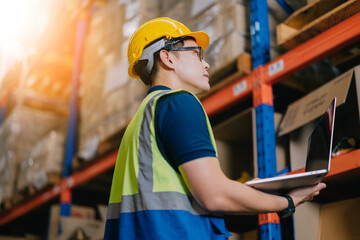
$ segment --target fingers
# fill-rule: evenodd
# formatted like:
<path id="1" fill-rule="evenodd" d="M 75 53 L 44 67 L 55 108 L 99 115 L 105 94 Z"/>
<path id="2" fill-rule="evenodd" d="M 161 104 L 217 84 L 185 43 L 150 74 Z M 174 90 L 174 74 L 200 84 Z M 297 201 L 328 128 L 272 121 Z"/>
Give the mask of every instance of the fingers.
<path id="1" fill-rule="evenodd" d="M 325 183 L 320 183 L 318 184 L 310 187 L 306 187 L 295 189 L 294 190 L 290 192 L 290 194 L 294 201 L 295 205 L 296 206 L 297 206 L 307 201 L 309 201 L 313 200 L 314 197 L 320 194 L 320 191 L 327 187 Z"/>
<path id="2" fill-rule="evenodd" d="M 318 192 L 315 192 L 309 196 L 308 202 L 309 201 L 313 200 L 314 197 L 318 195 L 319 195 L 320 191 L 316 191 Z"/>
<path id="3" fill-rule="evenodd" d="M 322 182 L 316 185 L 319 189 L 319 191 L 326 188 L 326 184 Z"/>

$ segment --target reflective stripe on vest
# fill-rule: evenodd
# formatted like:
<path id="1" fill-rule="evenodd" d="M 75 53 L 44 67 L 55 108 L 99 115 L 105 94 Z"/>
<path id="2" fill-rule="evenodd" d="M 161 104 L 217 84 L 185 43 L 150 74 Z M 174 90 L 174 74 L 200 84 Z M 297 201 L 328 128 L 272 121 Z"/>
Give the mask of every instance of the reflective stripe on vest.
<path id="1" fill-rule="evenodd" d="M 123 163 L 119 166 L 115 166 L 114 178 L 111 193 L 107 219 L 118 219 L 121 213 L 125 213 L 150 210 L 183 210 L 196 215 L 210 214 L 204 209 L 193 199 L 182 178 L 167 162 L 162 156 L 160 151 L 157 146 L 154 131 L 154 119 L 156 103 L 163 95 L 179 92 L 185 90 L 161 90 L 152 92 L 144 100 L 133 120 L 129 125 L 130 131 L 124 134 L 124 138 L 122 144 L 127 144 L 127 148 L 120 148 L 117 164 L 121 161 L 135 161 L 135 163 Z M 125 189 L 125 181 L 129 181 L 134 178 L 128 176 L 126 171 L 132 170 L 136 172 L 136 169 L 130 169 L 137 167 L 136 160 L 131 153 L 122 151 L 134 151 L 137 150 L 138 165 L 137 186 L 137 191 L 135 186 L 129 187 L 130 194 L 124 194 L 120 191 Z M 153 191 L 157 181 L 161 182 L 162 175 L 171 180 L 166 187 L 161 187 L 160 191 Z M 209 132 L 215 151 L 216 147 L 209 121 L 206 116 Z M 124 166 L 129 169 L 121 169 L 121 174 L 123 178 L 126 174 L 127 179 L 117 179 L 120 166 Z M 141 120 L 140 132 L 136 134 L 136 126 Z M 133 148 L 135 144 L 134 139 L 138 141 L 137 149 L 128 149 L 129 145 Z M 133 156 L 133 159 L 122 159 L 122 154 L 129 156 Z M 154 164 L 161 169 L 154 169 Z M 154 175 L 154 171 L 161 174 Z"/>

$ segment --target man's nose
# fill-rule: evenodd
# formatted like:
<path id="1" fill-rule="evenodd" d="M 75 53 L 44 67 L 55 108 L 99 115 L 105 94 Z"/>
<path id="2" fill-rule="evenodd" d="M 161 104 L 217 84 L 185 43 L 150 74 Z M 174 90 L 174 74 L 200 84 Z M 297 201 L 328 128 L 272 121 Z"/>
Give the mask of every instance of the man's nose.
<path id="1" fill-rule="evenodd" d="M 208 70 L 210 67 L 210 65 L 204 60 L 202 60 L 203 65 L 206 70 Z"/>

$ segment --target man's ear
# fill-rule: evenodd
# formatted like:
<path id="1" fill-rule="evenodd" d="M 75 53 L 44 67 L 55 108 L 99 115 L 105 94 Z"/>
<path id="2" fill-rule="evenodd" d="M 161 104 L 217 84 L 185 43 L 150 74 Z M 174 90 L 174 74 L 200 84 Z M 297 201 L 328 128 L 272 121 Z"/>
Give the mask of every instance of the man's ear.
<path id="1" fill-rule="evenodd" d="M 173 61 L 174 55 L 169 52 L 165 50 L 162 50 L 159 52 L 159 56 L 161 61 L 165 66 L 166 67 L 170 69 L 173 69 L 174 68 Z"/>

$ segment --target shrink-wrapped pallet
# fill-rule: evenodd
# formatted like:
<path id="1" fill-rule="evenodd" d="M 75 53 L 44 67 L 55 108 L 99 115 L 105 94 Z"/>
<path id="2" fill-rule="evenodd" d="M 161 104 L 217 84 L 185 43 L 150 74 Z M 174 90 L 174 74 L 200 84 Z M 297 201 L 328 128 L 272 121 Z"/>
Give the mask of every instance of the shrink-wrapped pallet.
<path id="1" fill-rule="evenodd" d="M 16 188 L 16 181 L 18 174 L 19 165 L 23 159 L 29 158 L 31 152 L 40 139 L 54 130 L 64 133 L 66 133 L 67 117 L 56 113 L 23 106 L 18 106 L 13 109 L 0 128 L 0 174 L 0 199 L 5 200 L 10 198 L 14 195 Z"/>
<path id="2" fill-rule="evenodd" d="M 65 144 L 65 137 L 64 132 L 51 131 L 51 132 L 38 141 L 31 149 L 30 153 L 25 157 L 21 161 L 19 167 L 19 172 L 17 180 L 17 190 L 20 191 L 25 189 L 29 187 L 35 187 L 38 191 L 44 187 L 48 184 L 54 184 L 58 182 L 62 174 L 64 158 Z"/>
<path id="3" fill-rule="evenodd" d="M 241 1 L 218 1 L 211 5 L 198 15 L 192 17 L 188 24 L 192 31 L 204 31 L 208 33 L 210 37 L 210 42 L 209 46 L 205 51 L 205 59 L 210 65 L 209 73 L 215 72 L 228 65 L 233 61 L 237 59 L 241 54 L 250 50 L 250 40 L 248 22 L 248 5 Z"/>
<path id="4" fill-rule="evenodd" d="M 129 78 L 127 71 L 128 66 L 127 59 L 127 46 L 128 40 L 133 32 L 145 21 L 158 16 L 158 6 L 156 1 L 146 1 L 142 0 L 132 1 L 121 0 L 123 1 L 111 1 L 97 12 L 91 22 L 89 31 L 91 35 L 91 40 L 86 40 L 85 47 L 85 54 L 81 79 L 81 86 L 80 93 L 81 101 L 79 135 L 79 156 L 83 159 L 92 159 L 98 152 L 99 147 L 107 145 L 106 143 L 123 131 L 133 116 L 135 106 L 139 106 L 139 101 L 144 98 L 146 92 L 146 88 L 140 80 Z M 101 22 L 98 18 L 103 22 L 108 22 L 107 32 L 114 33 L 109 35 L 103 33 L 97 26 L 99 23 L 93 21 Z M 112 15 L 119 15 L 117 24 L 111 24 L 107 18 L 113 18 Z M 105 45 L 110 47 L 105 49 L 101 50 L 101 45 Z M 93 52 L 95 50 L 99 53 L 95 56 Z M 107 42 L 112 42 L 113 44 L 107 45 Z"/>

